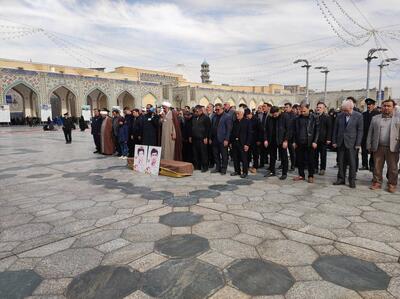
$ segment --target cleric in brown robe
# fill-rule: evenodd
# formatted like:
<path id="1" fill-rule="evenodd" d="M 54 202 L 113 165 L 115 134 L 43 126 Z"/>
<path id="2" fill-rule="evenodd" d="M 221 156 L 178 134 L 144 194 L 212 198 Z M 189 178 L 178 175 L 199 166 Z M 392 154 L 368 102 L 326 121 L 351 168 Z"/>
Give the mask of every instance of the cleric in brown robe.
<path id="1" fill-rule="evenodd" d="M 115 147 L 113 139 L 112 130 L 112 119 L 108 116 L 109 110 L 107 109 L 102 109 L 100 113 L 103 119 L 101 127 L 101 153 L 105 155 L 111 155 L 114 153 Z"/>
<path id="2" fill-rule="evenodd" d="M 160 114 L 161 118 L 162 128 L 161 142 L 162 152 L 162 159 L 169 160 L 182 161 L 182 137 L 180 125 L 177 115 L 175 111 L 171 109 L 171 104 L 168 102 L 163 102 L 162 104 L 163 110 Z"/>

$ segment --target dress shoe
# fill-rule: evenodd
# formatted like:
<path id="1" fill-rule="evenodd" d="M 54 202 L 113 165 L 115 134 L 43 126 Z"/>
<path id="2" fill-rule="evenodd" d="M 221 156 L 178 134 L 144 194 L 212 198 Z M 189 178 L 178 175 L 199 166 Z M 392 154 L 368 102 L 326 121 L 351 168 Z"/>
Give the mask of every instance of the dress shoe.
<path id="1" fill-rule="evenodd" d="M 266 177 L 272 177 L 276 176 L 276 173 L 274 172 L 268 172 L 263 176 Z"/>
<path id="2" fill-rule="evenodd" d="M 204 173 L 208 171 L 208 168 L 205 168 L 200 171 L 203 173 Z"/>
<path id="3" fill-rule="evenodd" d="M 249 175 L 246 173 L 244 173 L 240 175 L 241 178 L 245 178 Z"/>
<path id="4" fill-rule="evenodd" d="M 395 193 L 397 188 L 397 186 L 395 185 L 388 184 L 388 188 L 387 191 L 391 193 Z"/>
<path id="5" fill-rule="evenodd" d="M 371 186 L 370 187 L 371 190 L 377 190 L 381 189 L 381 184 L 377 183 L 378 182 L 373 182 Z"/>
<path id="6" fill-rule="evenodd" d="M 368 167 L 362 166 L 364 167 L 362 167 L 358 170 L 365 171 L 363 170 L 368 170 Z"/>
<path id="7" fill-rule="evenodd" d="M 279 180 L 285 180 L 287 177 L 287 175 L 283 175 L 279 177 Z"/>
<path id="8" fill-rule="evenodd" d="M 217 173 L 218 173 L 221 171 L 217 169 L 213 169 L 213 171 L 212 169 L 210 173 L 214 173 L 212 174 Z"/>
<path id="9" fill-rule="evenodd" d="M 319 175 L 324 176 L 325 174 L 325 170 L 320 170 Z"/>
<path id="10" fill-rule="evenodd" d="M 97 150 L 92 153 L 96 154 L 94 153 L 99 153 L 99 151 L 98 152 Z"/>
<path id="11" fill-rule="evenodd" d="M 226 171 L 221 171 L 221 175 L 226 175 Z"/>
<path id="12" fill-rule="evenodd" d="M 295 181 L 304 181 L 305 179 L 305 178 L 301 176 L 297 176 L 292 179 Z"/>
<path id="13" fill-rule="evenodd" d="M 349 187 L 353 189 L 356 188 L 356 185 L 354 181 L 353 181 L 349 183 Z"/>
<path id="14" fill-rule="evenodd" d="M 314 177 L 308 177 L 308 183 L 314 183 Z"/>
<path id="15" fill-rule="evenodd" d="M 340 180 L 338 180 L 334 182 L 333 185 L 345 185 L 345 182 Z"/>
<path id="16" fill-rule="evenodd" d="M 229 175 L 231 176 L 237 176 L 240 174 L 236 172 L 234 172 Z"/>

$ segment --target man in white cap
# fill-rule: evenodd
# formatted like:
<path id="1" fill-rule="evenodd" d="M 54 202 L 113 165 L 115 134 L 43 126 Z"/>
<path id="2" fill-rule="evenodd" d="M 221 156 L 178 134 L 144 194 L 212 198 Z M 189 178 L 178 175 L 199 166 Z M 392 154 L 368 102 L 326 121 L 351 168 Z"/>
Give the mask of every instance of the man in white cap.
<path id="1" fill-rule="evenodd" d="M 162 104 L 163 109 L 160 114 L 161 118 L 162 129 L 161 140 L 162 151 L 161 158 L 167 160 L 171 160 L 182 161 L 182 142 L 180 126 L 176 111 L 171 110 L 171 105 L 168 101 L 164 101 Z"/>

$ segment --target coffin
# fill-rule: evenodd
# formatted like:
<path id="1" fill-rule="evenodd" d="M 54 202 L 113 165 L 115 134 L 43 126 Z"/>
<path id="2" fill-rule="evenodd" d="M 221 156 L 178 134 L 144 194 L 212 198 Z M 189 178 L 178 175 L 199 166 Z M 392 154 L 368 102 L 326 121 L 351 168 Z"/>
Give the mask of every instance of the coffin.
<path id="1" fill-rule="evenodd" d="M 174 177 L 178 177 L 189 176 L 193 174 L 193 164 L 186 162 L 170 160 L 164 160 L 162 159 L 160 163 L 160 174 Z"/>

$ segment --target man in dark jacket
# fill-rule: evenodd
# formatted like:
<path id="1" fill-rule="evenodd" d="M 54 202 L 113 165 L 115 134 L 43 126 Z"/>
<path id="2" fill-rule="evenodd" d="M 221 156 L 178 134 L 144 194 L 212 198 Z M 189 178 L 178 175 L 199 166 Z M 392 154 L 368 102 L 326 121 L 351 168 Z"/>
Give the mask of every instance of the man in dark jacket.
<path id="1" fill-rule="evenodd" d="M 222 176 L 226 174 L 228 162 L 228 147 L 230 139 L 230 135 L 232 130 L 232 117 L 228 114 L 224 113 L 223 105 L 218 103 L 215 106 L 215 113 L 212 119 L 211 132 L 211 141 L 212 145 L 215 164 L 215 169 L 210 172 L 215 173 L 220 172 Z"/>
<path id="2" fill-rule="evenodd" d="M 262 131 L 262 137 L 264 134 L 265 127 L 266 125 L 267 119 L 269 116 L 270 108 L 273 106 L 268 103 L 263 103 L 261 112 L 263 112 L 258 114 L 258 117 Z M 268 164 L 268 151 L 262 143 L 261 142 L 259 147 L 260 163 L 260 168 L 263 168 L 265 164 Z"/>
<path id="3" fill-rule="evenodd" d="M 288 115 L 290 122 L 290 131 L 292 131 L 294 120 L 297 116 L 297 114 L 298 104 L 293 105 L 289 102 L 286 102 L 284 106 L 284 112 Z M 290 168 L 290 172 L 295 170 L 296 163 L 295 150 L 293 147 L 293 136 L 291 136 L 289 141 L 288 142 L 288 148 L 290 159 L 291 164 Z"/>
<path id="4" fill-rule="evenodd" d="M 66 142 L 66 144 L 68 144 L 72 143 L 72 136 L 71 132 L 72 130 L 75 126 L 72 120 L 73 119 L 69 117 L 69 113 L 68 112 L 64 114 L 63 123 L 62 129 L 63 129 L 64 134 Z"/>
<path id="5" fill-rule="evenodd" d="M 278 106 L 273 106 L 270 111 L 270 116 L 267 120 L 266 129 L 264 132 L 264 146 L 269 149 L 270 157 L 270 161 L 269 172 L 264 176 L 269 177 L 276 176 L 276 170 L 275 166 L 277 158 L 277 152 L 278 150 L 281 158 L 282 171 L 282 175 L 279 179 L 283 180 L 287 178 L 288 166 L 288 153 L 287 155 L 288 142 L 290 139 L 291 133 L 291 129 L 290 127 L 291 123 L 289 117 L 287 113 L 281 113 Z"/>
<path id="6" fill-rule="evenodd" d="M 348 164 L 349 166 L 349 184 L 350 188 L 355 188 L 356 171 L 357 165 L 357 155 L 359 148 L 360 150 L 363 134 L 363 121 L 362 114 L 354 110 L 353 111 L 354 105 L 351 100 L 345 100 L 342 105 L 342 112 L 338 114 L 334 126 L 333 136 L 332 139 L 333 147 L 337 149 L 339 172 L 338 170 L 337 180 L 333 185 L 341 185 L 345 184 L 346 170 Z"/>
<path id="7" fill-rule="evenodd" d="M 155 114 L 155 110 L 151 104 L 146 105 L 146 113 L 143 117 L 142 126 L 142 144 L 144 145 L 153 146 L 157 146 L 158 140 L 158 135 L 160 120 L 159 121 L 159 116 Z"/>
<path id="8" fill-rule="evenodd" d="M 121 118 L 120 111 L 117 109 L 113 109 L 112 112 L 113 119 L 112 120 L 113 137 L 115 146 L 115 155 L 120 156 L 122 156 L 118 138 L 119 126 L 119 122 L 120 116 Z"/>
<path id="9" fill-rule="evenodd" d="M 381 113 L 376 109 L 375 102 L 376 101 L 370 98 L 366 98 L 365 102 L 367 106 L 367 111 L 366 111 L 362 113 L 363 117 L 363 136 L 361 145 L 362 151 L 362 168 L 359 169 L 362 170 L 366 170 L 370 169 L 370 171 L 373 171 L 373 167 L 374 163 L 372 153 L 370 156 L 367 149 L 367 138 L 369 130 L 370 125 L 373 117 Z M 368 158 L 369 155 L 369 159 Z"/>
<path id="10" fill-rule="evenodd" d="M 209 164 L 208 163 L 208 142 L 210 135 L 211 121 L 209 117 L 204 114 L 203 106 L 197 104 L 196 109 L 197 112 L 196 115 L 192 120 L 192 136 L 191 140 L 193 145 L 193 156 L 195 169 L 201 170 L 202 173 L 208 171 Z"/>
<path id="11" fill-rule="evenodd" d="M 93 152 L 95 153 L 101 153 L 101 138 L 100 140 L 101 132 L 101 127 L 103 118 L 102 118 L 98 109 L 94 109 L 94 116 L 92 117 L 91 124 L 91 133 L 93 136 L 94 141 L 96 149 L 97 150 Z"/>
<path id="12" fill-rule="evenodd" d="M 233 124 L 230 141 L 232 146 L 232 154 L 234 162 L 234 171 L 230 176 L 235 176 L 240 175 L 241 178 L 246 178 L 248 174 L 248 151 L 252 142 L 251 138 L 252 134 L 250 121 L 244 117 L 244 109 L 240 108 L 236 113 L 236 119 Z M 242 172 L 241 170 L 240 163 L 242 163 Z"/>
<path id="13" fill-rule="evenodd" d="M 193 163 L 193 152 L 191 139 L 192 133 L 192 115 L 190 111 L 185 110 L 183 113 L 184 118 L 184 122 L 181 124 L 182 140 L 182 153 L 183 161 L 186 162 Z"/>
<path id="14" fill-rule="evenodd" d="M 314 170 L 315 172 L 314 161 L 315 149 L 317 148 L 318 134 L 318 129 L 316 117 L 310 113 L 309 104 L 304 102 L 300 106 L 300 116 L 295 119 L 293 129 L 293 138 L 294 142 L 293 145 L 296 151 L 296 159 L 298 167 L 299 175 L 293 179 L 296 181 L 305 180 L 305 168 L 307 165 L 308 171 L 308 182 L 313 184 L 314 180 Z"/>
<path id="15" fill-rule="evenodd" d="M 130 156 L 134 156 L 134 149 L 136 144 L 141 144 L 142 142 L 143 128 L 142 129 L 143 123 L 143 117 L 140 113 L 140 109 L 133 109 L 132 112 L 132 118 L 130 123 L 129 136 L 130 141 L 129 154 Z"/>
<path id="16" fill-rule="evenodd" d="M 259 151 L 258 147 L 259 145 L 263 140 L 263 132 L 259 121 L 257 117 L 251 112 L 249 108 L 245 108 L 245 117 L 249 120 L 251 124 L 252 136 L 252 143 L 249 150 L 248 154 L 248 158 L 249 164 L 251 160 L 252 162 L 252 168 L 250 168 L 250 172 L 255 172 L 259 167 Z"/>
<path id="17" fill-rule="evenodd" d="M 315 169 L 317 173 L 319 167 L 319 175 L 324 175 L 326 170 L 327 158 L 327 147 L 331 144 L 332 130 L 332 122 L 330 116 L 326 112 L 326 105 L 322 102 L 318 102 L 316 109 L 316 113 L 318 124 L 318 128 L 319 132 L 318 137 L 317 148 L 315 152 Z M 320 163 L 318 162 L 320 158 Z"/>

